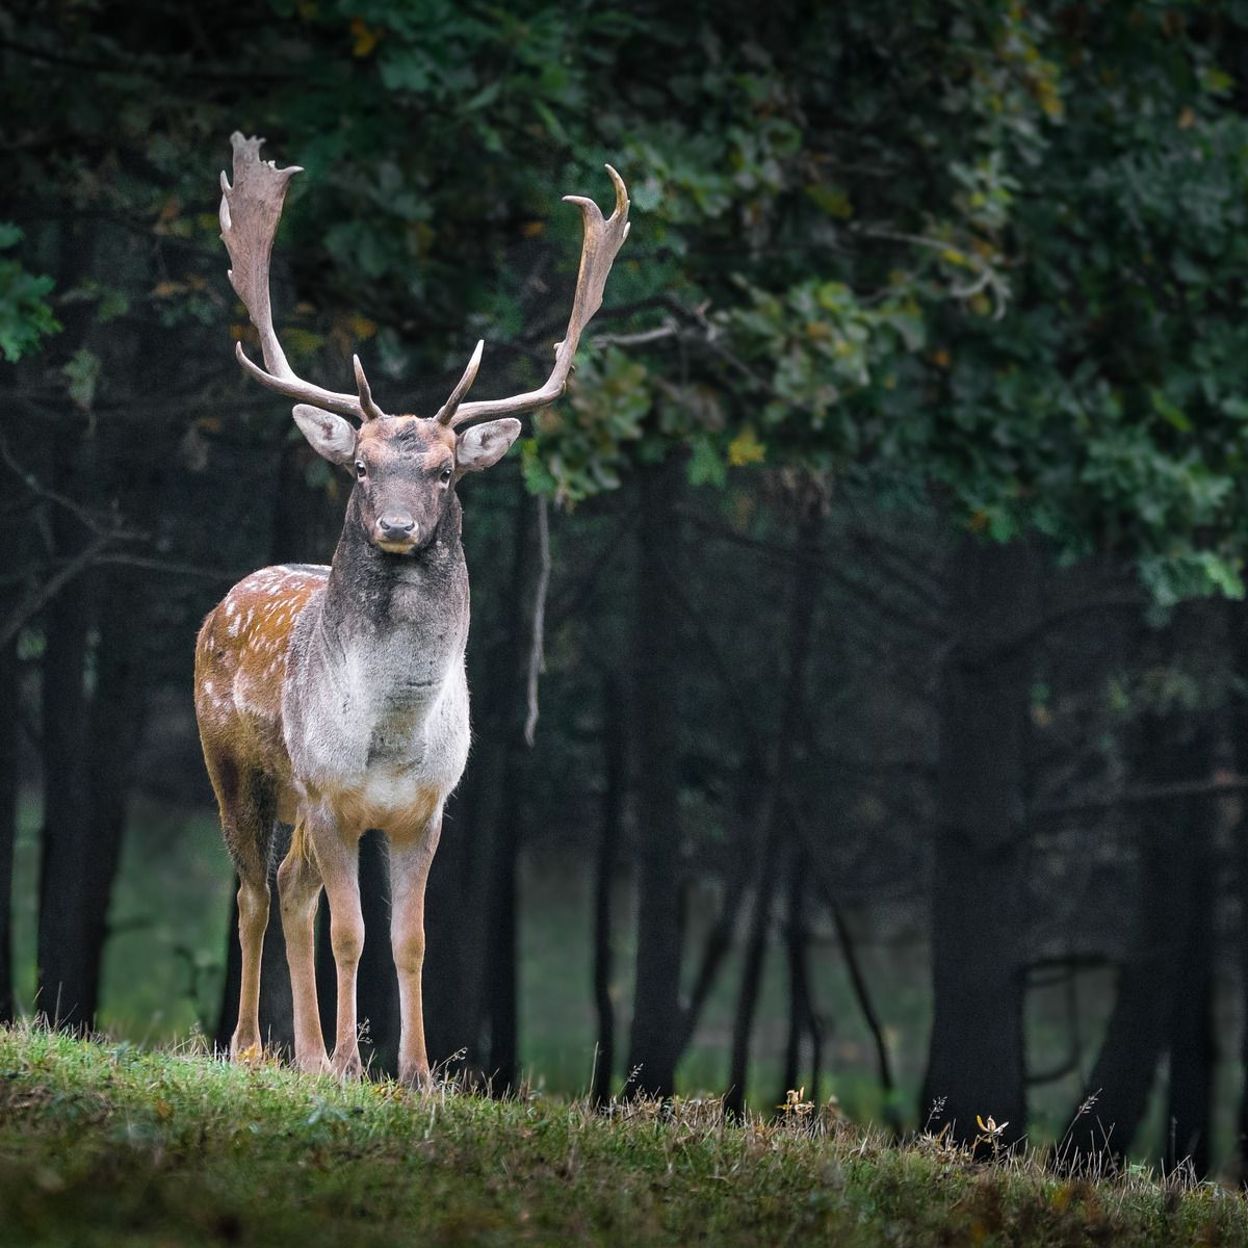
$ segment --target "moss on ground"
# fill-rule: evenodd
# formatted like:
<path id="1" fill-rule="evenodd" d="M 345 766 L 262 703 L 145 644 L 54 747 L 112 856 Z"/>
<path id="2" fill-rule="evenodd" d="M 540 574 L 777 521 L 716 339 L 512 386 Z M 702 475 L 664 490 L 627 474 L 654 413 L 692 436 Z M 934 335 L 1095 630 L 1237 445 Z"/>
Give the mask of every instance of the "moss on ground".
<path id="1" fill-rule="evenodd" d="M 536 1242 L 777 1244 L 821 1239 L 839 1244 L 992 1244 L 1079 1245 L 1094 1242 L 1170 1245 L 1248 1243 L 1248 1205 L 1240 1195 L 1214 1186 L 1161 1183 L 1138 1171 L 1097 1183 L 1054 1178 L 1035 1157 L 979 1166 L 928 1141 L 902 1147 L 814 1113 L 785 1122 L 724 1126 L 714 1103 L 682 1102 L 666 1117 L 653 1105 L 621 1107 L 605 1117 L 578 1103 L 539 1098 L 498 1102 L 447 1089 L 422 1097 L 387 1083 L 346 1085 L 272 1065 L 236 1069 L 188 1046 L 179 1051 L 148 1052 L 21 1027 L 0 1032 L 0 1243 L 18 1245 L 338 1245 Z"/>

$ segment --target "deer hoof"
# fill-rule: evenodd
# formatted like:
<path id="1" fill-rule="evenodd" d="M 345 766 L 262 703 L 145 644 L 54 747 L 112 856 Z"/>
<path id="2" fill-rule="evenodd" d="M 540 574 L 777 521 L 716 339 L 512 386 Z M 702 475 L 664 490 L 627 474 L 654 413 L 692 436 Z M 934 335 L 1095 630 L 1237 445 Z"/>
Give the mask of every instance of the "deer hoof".
<path id="1" fill-rule="evenodd" d="M 423 1065 L 400 1070 L 399 1083 L 416 1092 L 426 1093 L 433 1091 L 434 1083 L 431 1071 L 427 1065 Z"/>
<path id="2" fill-rule="evenodd" d="M 363 1067 L 358 1048 L 341 1055 L 336 1051 L 331 1064 L 334 1073 L 344 1080 L 359 1079 L 363 1074 Z"/>
<path id="3" fill-rule="evenodd" d="M 236 1033 L 230 1042 L 230 1060 L 237 1064 L 253 1066 L 259 1063 L 263 1057 L 263 1048 L 258 1037 L 246 1037 L 240 1036 Z"/>
<path id="4" fill-rule="evenodd" d="M 322 1052 L 296 1056 L 294 1064 L 302 1073 L 322 1075 L 332 1073 L 332 1069 L 327 1056 L 322 1049 Z"/>

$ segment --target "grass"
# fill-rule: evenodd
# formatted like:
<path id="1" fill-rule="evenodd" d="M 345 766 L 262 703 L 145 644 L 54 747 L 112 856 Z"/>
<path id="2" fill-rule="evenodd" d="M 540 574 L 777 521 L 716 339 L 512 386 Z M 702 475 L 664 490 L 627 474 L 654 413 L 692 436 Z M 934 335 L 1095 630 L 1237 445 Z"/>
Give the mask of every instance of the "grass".
<path id="1" fill-rule="evenodd" d="M 1217 1186 L 1158 1182 L 1137 1168 L 1099 1183 L 1054 1178 L 1034 1155 L 983 1166 L 927 1140 L 900 1147 L 817 1112 L 793 1114 L 788 1122 L 724 1126 L 713 1102 L 679 1101 L 667 1117 L 653 1105 L 616 1106 L 611 1116 L 593 1114 L 584 1103 L 539 1097 L 496 1103 L 447 1088 L 422 1097 L 389 1084 L 342 1083 L 269 1065 L 234 1068 L 186 1045 L 174 1052 L 88 1042 L 22 1025 L 0 1033 L 0 1243 L 18 1245 L 389 1245 L 411 1243 L 781 1244 L 819 1236 L 844 1245 L 904 1244 L 1067 1245 L 1112 1241 L 1162 1245 L 1240 1243 L 1248 1239 L 1248 1203 Z"/>

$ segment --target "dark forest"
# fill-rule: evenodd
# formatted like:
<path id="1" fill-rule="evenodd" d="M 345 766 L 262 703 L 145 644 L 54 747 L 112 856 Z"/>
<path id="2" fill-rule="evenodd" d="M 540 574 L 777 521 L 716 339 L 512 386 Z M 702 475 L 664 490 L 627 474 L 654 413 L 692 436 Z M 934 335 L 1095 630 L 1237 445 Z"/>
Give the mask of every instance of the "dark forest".
<path id="1" fill-rule="evenodd" d="M 429 1055 L 440 1075 L 486 1096 L 718 1097 L 729 1120 L 806 1102 L 859 1123 L 995 1152 L 1023 1141 L 1113 1169 L 1134 1161 L 1234 1180 L 1248 1138 L 1248 806 L 1248 487 L 1248 6 L 1238 3 L 509 4 L 279 0 L 242 7 L 50 2 L 9 7 L 0 28 L 0 1014 L 147 1047 L 187 1040 L 228 1048 L 240 1000 L 236 892 L 195 727 L 195 632 L 235 582 L 265 564 L 329 562 L 356 482 L 309 447 L 282 400 L 240 372 L 234 344 L 260 359 L 258 333 L 229 281 L 217 204 L 233 131 L 265 137 L 264 157 L 297 166 L 270 266 L 275 326 L 298 375 L 349 392 L 357 353 L 381 402 L 428 417 L 445 401 L 478 339 L 487 345 L 472 397 L 491 400 L 540 385 L 568 319 L 581 236 L 570 194 L 611 206 L 610 163 L 628 184 L 632 223 L 562 399 L 530 414 L 498 467 L 458 485 L 471 587 L 472 749 L 429 878 L 424 996 Z M 360 842 L 362 1052 L 372 1079 L 396 1073 L 399 1020 L 384 836 Z M 267 1051 L 289 1053 L 294 1023 L 280 921 L 265 934 L 260 1016 Z M 325 899 L 316 933 L 321 1013 L 332 1038 L 335 966 Z"/>

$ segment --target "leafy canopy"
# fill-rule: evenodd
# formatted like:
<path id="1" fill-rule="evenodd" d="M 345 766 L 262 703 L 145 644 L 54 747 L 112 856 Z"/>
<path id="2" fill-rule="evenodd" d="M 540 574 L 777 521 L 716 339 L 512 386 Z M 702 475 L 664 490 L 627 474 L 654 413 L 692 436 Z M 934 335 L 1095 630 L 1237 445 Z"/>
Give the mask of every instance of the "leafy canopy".
<path id="1" fill-rule="evenodd" d="M 1108 548 L 1133 558 L 1161 599 L 1241 589 L 1246 507 L 1241 482 L 1248 404 L 1241 387 L 1248 137 L 1235 67 L 1248 44 L 1248 12 L 1241 3 L 981 4 L 967 0 L 804 6 L 720 3 L 565 6 L 530 0 L 500 8 L 438 0 L 274 0 L 246 23 L 205 12 L 195 34 L 160 11 L 104 15 L 49 5 L 22 31 L 7 17 L 0 113 L 26 119 L 13 162 L 29 240 L 56 203 L 127 222 L 158 242 L 162 277 L 149 287 L 71 289 L 105 316 L 154 316 L 164 326 L 221 325 L 223 279 L 212 181 L 236 126 L 269 135 L 272 154 L 309 169 L 294 187 L 282 248 L 297 297 L 277 301 L 299 367 L 341 380 L 350 350 L 361 343 L 383 396 L 411 377 L 425 389 L 394 398 L 421 409 L 440 400 L 478 335 L 490 341 L 481 393 L 527 385 L 544 372 L 566 316 L 579 240 L 575 213 L 555 203 L 562 190 L 607 196 L 603 161 L 617 165 L 632 188 L 634 224 L 567 401 L 538 416 L 523 452 L 530 487 L 571 503 L 616 486 L 629 467 L 683 449 L 694 482 L 722 485 L 732 472 L 784 464 L 908 482 L 912 494 L 940 497 L 953 524 L 1003 541 L 1038 530 L 1068 556 Z M 24 353 L 52 328 L 46 285 L 6 259 L 0 277 L 5 355 Z M 46 74 L 9 73 L 32 54 Z"/>

